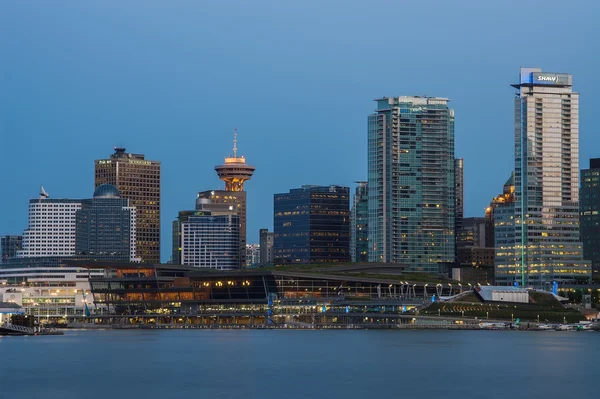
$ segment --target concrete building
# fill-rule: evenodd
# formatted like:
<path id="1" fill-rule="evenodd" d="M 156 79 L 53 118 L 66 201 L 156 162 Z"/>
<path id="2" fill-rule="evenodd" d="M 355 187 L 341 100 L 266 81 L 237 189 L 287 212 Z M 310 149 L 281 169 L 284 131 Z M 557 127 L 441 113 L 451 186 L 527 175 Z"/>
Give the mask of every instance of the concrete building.
<path id="1" fill-rule="evenodd" d="M 369 216 L 368 209 L 368 182 L 358 182 L 352 204 L 351 213 L 351 239 L 350 244 L 351 262 L 368 262 L 368 220 Z"/>
<path id="2" fill-rule="evenodd" d="M 565 73 L 546 73 L 537 68 L 521 68 L 519 83 L 512 86 L 518 91 L 515 97 L 515 192 L 514 213 L 509 209 L 499 218 L 499 207 L 494 211 L 495 229 L 502 223 L 506 231 L 505 242 L 500 242 L 496 231 L 496 283 L 511 285 L 516 281 L 521 285 L 541 287 L 549 287 L 553 281 L 564 282 L 586 281 L 591 278 L 591 263 L 583 259 L 583 251 L 579 230 L 579 171 L 578 167 L 579 133 L 579 94 L 572 91 L 572 76 Z"/>
<path id="3" fill-rule="evenodd" d="M 581 237 L 583 244 L 584 259 L 589 259 L 592 263 L 592 271 L 594 279 L 600 279 L 600 158 L 590 159 L 590 164 L 589 169 L 581 170 L 580 209 Z"/>
<path id="4" fill-rule="evenodd" d="M 307 186 L 291 190 L 287 193 L 274 195 L 274 264 L 279 265 L 296 263 L 303 264 L 350 262 L 350 217 L 349 213 L 350 193 L 348 187 L 334 186 Z"/>
<path id="5" fill-rule="evenodd" d="M 233 212 L 228 215 L 212 215 L 208 212 L 203 214 L 196 212 L 181 219 L 181 264 L 190 266 L 223 270 L 240 269 L 239 226 L 239 217 Z"/>
<path id="6" fill-rule="evenodd" d="M 44 257 L 49 256 L 62 257 L 73 256 L 75 252 L 75 241 L 76 213 L 81 207 L 81 200 L 73 199 L 52 199 L 42 186 L 39 198 L 30 200 L 29 204 L 28 225 L 23 234 L 22 249 L 17 251 L 17 257 L 23 258 L 30 257 Z"/>
<path id="7" fill-rule="evenodd" d="M 241 262 L 242 254 L 239 246 L 240 238 L 240 229 L 239 204 L 236 192 L 218 191 L 207 191 L 198 193 L 195 210 L 179 212 L 178 218 L 173 222 L 173 248 L 172 255 L 173 263 L 182 265 L 223 270 L 239 269 L 243 266 Z"/>
<path id="8" fill-rule="evenodd" d="M 18 251 L 22 249 L 23 236 L 17 235 L 6 235 L 4 236 L 0 236 L 0 264 L 12 258 L 16 258 Z"/>
<path id="9" fill-rule="evenodd" d="M 160 227 L 161 195 L 161 163 L 157 161 L 146 160 L 144 154 L 134 154 L 126 153 L 126 148 L 115 148 L 115 152 L 109 158 L 95 161 L 95 187 L 105 184 L 114 185 L 120 193 L 121 198 L 129 200 L 129 206 L 136 208 L 137 212 L 136 254 L 143 262 L 152 263 L 160 263 Z"/>
<path id="10" fill-rule="evenodd" d="M 455 215 L 456 201 L 454 143 L 454 111 L 448 107 L 449 100 L 445 98 L 419 97 L 378 98 L 376 112 L 368 117 L 368 127 L 369 255 L 370 262 L 386 262 L 406 264 L 411 272 L 437 272 L 455 262 Z"/>
<path id="11" fill-rule="evenodd" d="M 76 211 L 76 226 L 75 255 L 84 256 L 97 260 L 130 262 L 141 261 L 136 256 L 136 221 L 137 213 L 135 208 L 129 206 L 129 200 L 121 198 L 118 190 L 114 185 L 104 184 L 97 187 L 92 199 L 82 200 L 80 209 Z"/>
<path id="12" fill-rule="evenodd" d="M 260 264 L 263 266 L 268 266 L 273 265 L 273 251 L 274 233 L 267 230 L 269 229 L 259 229 L 260 251 Z"/>

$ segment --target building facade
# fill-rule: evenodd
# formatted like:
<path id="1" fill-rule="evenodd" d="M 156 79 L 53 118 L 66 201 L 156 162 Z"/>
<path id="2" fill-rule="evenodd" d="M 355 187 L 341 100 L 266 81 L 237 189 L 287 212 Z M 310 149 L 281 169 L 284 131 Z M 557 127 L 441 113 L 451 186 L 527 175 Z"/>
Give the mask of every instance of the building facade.
<path id="1" fill-rule="evenodd" d="M 160 263 L 160 241 L 161 165 L 159 161 L 146 160 L 144 154 L 134 154 L 126 153 L 126 148 L 115 148 L 115 152 L 107 159 L 95 160 L 95 187 L 105 184 L 114 185 L 120 193 L 121 198 L 129 200 L 129 206 L 135 207 L 137 212 L 136 253 L 145 263 Z"/>
<path id="2" fill-rule="evenodd" d="M 592 261 L 592 271 L 594 279 L 600 279 L 600 158 L 590 159 L 590 164 L 589 169 L 581 170 L 580 210 L 581 237 L 583 245 L 584 258 Z"/>
<path id="3" fill-rule="evenodd" d="M 81 200 L 73 199 L 57 199 L 51 198 L 42 187 L 40 195 L 37 199 L 31 199 L 29 203 L 28 226 L 23 232 L 22 249 L 17 251 L 17 257 L 23 258 L 52 256 L 59 257 L 73 256 L 75 252 L 76 213 L 81 207 Z"/>
<path id="4" fill-rule="evenodd" d="M 350 262 L 350 220 L 349 209 L 350 193 L 348 187 L 334 186 L 304 186 L 282 194 L 274 194 L 274 264 L 279 265 L 296 263 L 305 264 Z"/>
<path id="5" fill-rule="evenodd" d="M 444 98 L 417 97 L 378 98 L 376 112 L 368 117 L 368 166 L 369 218 L 368 222 L 369 262 L 387 262 L 408 264 L 410 271 L 438 273 L 441 264 L 453 263 L 455 259 L 455 198 L 454 111 L 448 107 L 449 100 Z"/>
<path id="6" fill-rule="evenodd" d="M 273 251 L 274 233 L 267 230 L 269 229 L 259 229 L 260 265 L 264 266 L 268 266 L 273 265 Z"/>
<path id="7" fill-rule="evenodd" d="M 358 182 L 352 204 L 351 215 L 351 240 L 350 244 L 351 258 L 351 262 L 368 262 L 368 216 L 368 182 Z"/>
<path id="8" fill-rule="evenodd" d="M 456 205 L 455 210 L 455 233 L 461 230 L 463 221 L 464 213 L 464 158 L 456 158 L 454 162 L 455 180 L 455 201 Z"/>
<path id="9" fill-rule="evenodd" d="M 0 263 L 4 263 L 9 259 L 17 257 L 18 251 L 22 249 L 23 236 L 17 235 L 7 235 L 3 236 L 0 236 Z"/>
<path id="10" fill-rule="evenodd" d="M 486 236 L 486 217 L 471 217 L 469 218 L 463 218 L 462 223 L 460 223 L 461 227 L 457 232 L 457 248 L 476 247 L 487 247 Z"/>
<path id="11" fill-rule="evenodd" d="M 519 83 L 512 86 L 518 90 L 515 99 L 515 190 L 514 213 L 509 209 L 503 209 L 503 215 L 498 215 L 499 207 L 494 212 L 495 230 L 501 222 L 506 229 L 506 242 L 496 242 L 496 283 L 501 284 L 512 284 L 516 282 L 522 285 L 542 287 L 550 286 L 553 281 L 564 282 L 586 281 L 591 277 L 591 267 L 589 262 L 583 259 L 583 251 L 579 229 L 579 172 L 578 168 L 579 116 L 579 94 L 572 91 L 572 76 L 564 73 L 544 73 L 538 68 L 521 68 Z"/>
<path id="12" fill-rule="evenodd" d="M 240 269 L 239 226 L 239 216 L 233 212 L 228 215 L 213 215 L 208 212 L 195 211 L 191 214 L 182 217 L 180 212 L 181 250 L 181 264 L 190 266 L 223 270 Z"/>
<path id="13" fill-rule="evenodd" d="M 83 200 L 81 208 L 76 211 L 76 229 L 75 254 L 79 256 L 86 256 L 98 260 L 132 262 L 140 260 L 136 256 L 136 221 L 137 213 L 135 208 L 129 206 L 129 200 L 121 198 L 118 190 L 114 185 L 104 184 L 97 187 L 92 199 Z"/>
<path id="14" fill-rule="evenodd" d="M 258 244 L 246 244 L 246 260 L 245 267 L 250 268 L 257 267 L 260 263 L 260 245 Z"/>

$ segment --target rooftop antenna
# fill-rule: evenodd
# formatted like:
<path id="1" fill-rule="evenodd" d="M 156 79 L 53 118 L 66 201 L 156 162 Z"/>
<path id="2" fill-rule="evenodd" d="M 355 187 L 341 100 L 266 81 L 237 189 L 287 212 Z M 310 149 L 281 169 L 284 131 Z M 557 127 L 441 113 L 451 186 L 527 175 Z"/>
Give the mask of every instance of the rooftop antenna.
<path id="1" fill-rule="evenodd" d="M 237 148 L 237 128 L 234 127 L 234 131 L 233 148 L 233 157 L 236 158 Z"/>

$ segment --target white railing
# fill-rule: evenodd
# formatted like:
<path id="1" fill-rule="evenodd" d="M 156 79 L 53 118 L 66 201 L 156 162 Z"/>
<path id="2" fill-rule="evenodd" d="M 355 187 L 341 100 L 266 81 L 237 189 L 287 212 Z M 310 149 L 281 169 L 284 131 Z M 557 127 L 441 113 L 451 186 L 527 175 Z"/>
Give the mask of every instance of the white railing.
<path id="1" fill-rule="evenodd" d="M 0 328 L 13 331 L 18 332 L 29 334 L 34 334 L 35 332 L 33 328 L 5 323 L 0 326 Z"/>

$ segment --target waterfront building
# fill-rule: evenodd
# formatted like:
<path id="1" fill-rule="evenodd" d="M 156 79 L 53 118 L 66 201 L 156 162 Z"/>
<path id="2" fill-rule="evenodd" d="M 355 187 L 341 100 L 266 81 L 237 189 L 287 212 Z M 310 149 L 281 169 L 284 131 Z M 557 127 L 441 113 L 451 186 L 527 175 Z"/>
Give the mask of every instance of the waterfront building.
<path id="1" fill-rule="evenodd" d="M 494 210 L 495 230 L 501 226 L 506 230 L 503 243 L 498 241 L 500 232 L 496 231 L 496 283 L 511 285 L 516 282 L 527 286 L 550 287 L 553 281 L 562 282 L 587 281 L 591 276 L 591 267 L 589 261 L 584 260 L 579 228 L 579 174 L 578 169 L 579 117 L 579 94 L 572 91 L 572 75 L 564 73 L 546 73 L 537 68 L 521 68 L 520 81 L 512 87 L 518 90 L 515 97 L 515 181 L 514 204 L 506 209 L 498 207 Z"/>
<path id="2" fill-rule="evenodd" d="M 42 186 L 39 198 L 29 200 L 28 227 L 23 232 L 22 248 L 16 252 L 18 258 L 54 256 L 59 257 L 73 256 L 75 252 L 75 239 L 76 213 L 81 207 L 81 200 L 73 199 L 57 199 L 51 198 Z"/>
<path id="3" fill-rule="evenodd" d="M 349 188 L 338 186 L 316 186 L 306 185 L 299 188 L 290 190 L 289 193 L 275 194 L 274 199 L 274 263 L 278 265 L 296 263 L 306 264 L 350 262 L 350 253 Z"/>
<path id="4" fill-rule="evenodd" d="M 258 244 L 246 244 L 246 260 L 245 267 L 253 268 L 254 267 L 258 266 L 260 263 L 260 245 Z"/>
<path id="5" fill-rule="evenodd" d="M 111 315 L 97 316 L 91 319 L 96 323 L 113 323 L 119 319 L 126 323 L 174 324 L 219 325 L 229 324 L 244 325 L 336 325 L 390 324 L 395 326 L 410 323 L 414 316 L 413 310 L 434 293 L 439 296 L 449 296 L 463 291 L 462 286 L 421 282 L 400 281 L 397 275 L 382 276 L 380 271 L 374 272 L 368 264 L 363 269 L 354 265 L 336 265 L 338 272 L 353 271 L 339 275 L 320 270 L 286 270 L 279 268 L 261 268 L 254 270 L 216 271 L 180 265 L 155 265 L 136 263 L 111 263 L 105 262 L 71 261 L 70 266 L 105 270 L 105 277 L 90 279 L 94 302 L 108 308 Z"/>
<path id="6" fill-rule="evenodd" d="M 118 190 L 114 185 L 102 184 L 96 188 L 92 199 L 82 200 L 80 209 L 76 211 L 76 230 L 75 251 L 76 255 L 87 256 L 94 259 L 101 260 L 126 261 L 140 261 L 136 256 L 136 221 L 137 213 L 135 208 L 129 206 L 129 200 L 121 198 Z"/>
<path id="7" fill-rule="evenodd" d="M 215 170 L 220 179 L 225 182 L 225 190 L 226 194 L 221 194 L 211 195 L 211 199 L 213 203 L 217 203 L 226 196 L 235 197 L 240 224 L 239 230 L 240 232 L 240 246 L 239 253 L 241 254 L 240 261 L 240 266 L 245 265 L 246 229 L 246 193 L 244 190 L 244 182 L 250 180 L 256 168 L 247 164 L 244 156 L 237 156 L 237 130 L 234 130 L 233 151 L 233 155 L 225 158 L 224 164 L 215 166 Z"/>
<path id="8" fill-rule="evenodd" d="M 143 262 L 154 263 L 160 263 L 160 241 L 161 165 L 159 161 L 146 160 L 144 154 L 134 154 L 126 153 L 126 148 L 115 148 L 115 152 L 109 158 L 95 161 L 95 187 L 105 184 L 113 184 L 120 193 L 121 198 L 129 200 L 129 206 L 137 208 L 136 254 Z"/>
<path id="9" fill-rule="evenodd" d="M 352 204 L 351 215 L 351 237 L 350 246 L 351 262 L 368 262 L 368 184 L 364 182 L 358 182 Z"/>
<path id="10" fill-rule="evenodd" d="M 456 201 L 454 143 L 454 112 L 448 105 L 449 100 L 445 98 L 423 97 L 378 98 L 376 112 L 368 117 L 368 164 L 369 218 L 368 222 L 369 262 L 387 262 L 408 264 L 411 271 L 436 273 L 455 261 L 455 215 Z"/>
<path id="11" fill-rule="evenodd" d="M 18 251 L 22 249 L 22 243 L 23 237 L 19 235 L 6 235 L 4 236 L 0 236 L 0 264 L 7 261 L 9 259 L 17 257 Z"/>
<path id="12" fill-rule="evenodd" d="M 592 271 L 594 280 L 600 278 L 600 158 L 590 159 L 590 165 L 588 169 L 581 170 L 580 209 L 581 237 L 583 244 L 584 259 L 589 259 L 592 263 Z"/>
<path id="13" fill-rule="evenodd" d="M 65 259 L 81 259 L 83 258 L 70 257 L 42 256 L 44 257 L 12 258 L 0 266 L 0 297 L 17 304 L 23 308 L 25 314 L 31 315 L 53 321 L 69 316 L 83 316 L 88 312 L 92 313 L 103 310 L 102 304 L 94 304 L 91 297 L 89 279 L 103 277 L 105 271 L 101 269 L 76 267 L 65 263 Z"/>
<path id="14" fill-rule="evenodd" d="M 259 257 L 261 266 L 268 266 L 273 265 L 273 251 L 274 233 L 267 230 L 269 229 L 259 229 L 260 255 Z"/>

